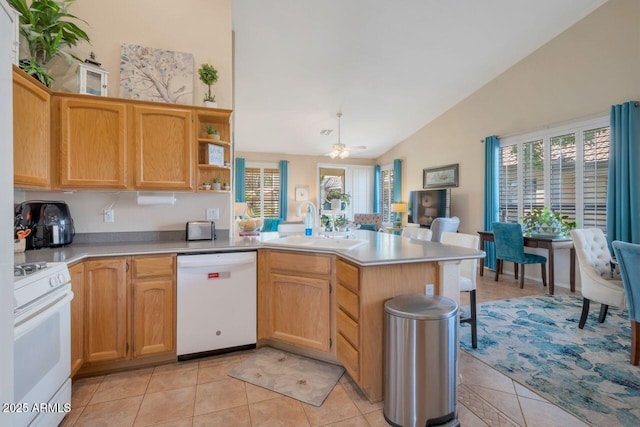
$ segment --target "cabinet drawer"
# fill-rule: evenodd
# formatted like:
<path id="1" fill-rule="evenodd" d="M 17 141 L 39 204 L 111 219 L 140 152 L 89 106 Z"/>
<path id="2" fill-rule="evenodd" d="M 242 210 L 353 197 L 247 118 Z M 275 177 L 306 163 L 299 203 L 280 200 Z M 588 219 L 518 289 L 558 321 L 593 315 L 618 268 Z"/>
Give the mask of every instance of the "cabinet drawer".
<path id="1" fill-rule="evenodd" d="M 135 256 L 132 260 L 132 274 L 134 279 L 143 279 L 157 277 L 173 277 L 175 273 L 175 255 L 161 255 L 159 256 Z"/>
<path id="2" fill-rule="evenodd" d="M 341 334 L 352 344 L 355 349 L 359 349 L 359 325 L 340 309 L 337 309 L 337 331 Z"/>
<path id="3" fill-rule="evenodd" d="M 355 320 L 359 320 L 359 297 L 341 284 L 337 284 L 337 304 L 347 313 Z"/>
<path id="4" fill-rule="evenodd" d="M 331 256 L 313 254 L 303 254 L 288 252 L 284 252 L 270 251 L 269 267 L 273 270 L 283 270 L 316 274 L 329 275 L 331 272 Z"/>
<path id="5" fill-rule="evenodd" d="M 359 381 L 359 354 L 357 350 L 339 333 L 337 335 L 337 357 L 342 363 L 349 374 L 355 381 Z"/>
<path id="6" fill-rule="evenodd" d="M 337 260 L 336 265 L 336 274 L 338 282 L 339 283 L 356 293 L 360 292 L 359 291 L 358 268 L 347 263 L 341 260 Z"/>

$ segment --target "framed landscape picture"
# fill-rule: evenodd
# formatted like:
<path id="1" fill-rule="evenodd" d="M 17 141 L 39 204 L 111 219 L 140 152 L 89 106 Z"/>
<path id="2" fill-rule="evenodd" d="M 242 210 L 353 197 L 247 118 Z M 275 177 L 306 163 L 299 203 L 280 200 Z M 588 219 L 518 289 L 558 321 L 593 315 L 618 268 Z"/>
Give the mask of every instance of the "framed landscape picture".
<path id="1" fill-rule="evenodd" d="M 458 163 L 444 166 L 432 168 L 427 168 L 423 169 L 423 188 L 433 188 L 454 187 L 458 187 Z"/>

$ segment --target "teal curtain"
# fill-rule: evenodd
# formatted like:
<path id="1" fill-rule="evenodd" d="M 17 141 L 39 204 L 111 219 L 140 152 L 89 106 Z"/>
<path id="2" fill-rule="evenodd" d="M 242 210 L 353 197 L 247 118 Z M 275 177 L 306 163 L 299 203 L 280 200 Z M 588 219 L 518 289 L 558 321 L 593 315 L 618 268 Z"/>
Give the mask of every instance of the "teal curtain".
<path id="1" fill-rule="evenodd" d="M 280 218 L 285 221 L 287 220 L 288 204 L 288 161 L 284 160 L 279 161 L 280 181 L 280 195 L 279 206 Z"/>
<path id="2" fill-rule="evenodd" d="M 607 239 L 610 246 L 612 241 L 617 240 L 636 244 L 640 243 L 640 107 L 638 102 L 629 102 L 612 106 L 610 115 L 611 137 L 608 176 L 607 206 L 606 210 L 607 224 Z"/>
<path id="3" fill-rule="evenodd" d="M 380 191 L 381 193 L 380 185 L 381 169 L 380 165 L 375 164 L 374 167 L 374 171 L 373 194 L 373 206 L 372 213 L 380 213 Z"/>
<path id="4" fill-rule="evenodd" d="M 483 222 L 484 230 L 488 231 L 492 230 L 492 223 L 499 221 L 499 140 L 497 136 L 490 136 L 485 138 L 485 164 L 484 207 L 484 218 Z M 484 248 L 486 255 L 484 265 L 489 268 L 495 269 L 495 247 L 494 242 L 484 242 Z"/>
<path id="5" fill-rule="evenodd" d="M 394 159 L 393 165 L 394 171 L 393 199 L 394 202 L 397 203 L 402 202 L 402 161 L 399 159 Z"/>
<path id="6" fill-rule="evenodd" d="M 235 202 L 246 202 L 245 189 L 245 158 L 235 158 Z"/>

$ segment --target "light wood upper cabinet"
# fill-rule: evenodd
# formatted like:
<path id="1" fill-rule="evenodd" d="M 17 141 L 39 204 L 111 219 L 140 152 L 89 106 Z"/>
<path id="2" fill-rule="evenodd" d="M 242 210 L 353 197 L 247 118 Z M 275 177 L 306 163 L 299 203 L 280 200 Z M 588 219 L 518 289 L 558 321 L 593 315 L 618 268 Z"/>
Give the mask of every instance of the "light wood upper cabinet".
<path id="1" fill-rule="evenodd" d="M 127 257 L 117 257 L 85 261 L 85 312 L 84 331 L 85 343 L 84 347 L 85 362 L 96 362 L 115 361 L 127 358 L 129 353 L 129 326 L 130 322 L 127 271 Z"/>
<path id="2" fill-rule="evenodd" d="M 60 188 L 81 189 L 127 189 L 127 111 L 126 104 L 100 99 L 91 98 L 59 97 L 55 96 L 54 102 L 57 112 L 59 132 L 59 184 Z"/>
<path id="3" fill-rule="evenodd" d="M 78 263 L 69 267 L 71 282 L 71 288 L 74 294 L 71 304 L 71 377 L 81 368 L 84 362 L 83 346 L 84 334 L 84 263 Z"/>
<path id="4" fill-rule="evenodd" d="M 14 66 L 13 71 L 13 124 L 14 146 L 14 185 L 19 188 L 42 189 L 49 189 L 51 185 L 50 154 L 50 108 L 51 96 L 47 88 L 25 73 Z"/>
<path id="5" fill-rule="evenodd" d="M 135 152 L 135 189 L 162 190 L 193 190 L 193 147 L 194 133 L 193 112 L 187 109 L 171 108 L 166 106 L 158 107 L 133 105 L 132 109 Z"/>

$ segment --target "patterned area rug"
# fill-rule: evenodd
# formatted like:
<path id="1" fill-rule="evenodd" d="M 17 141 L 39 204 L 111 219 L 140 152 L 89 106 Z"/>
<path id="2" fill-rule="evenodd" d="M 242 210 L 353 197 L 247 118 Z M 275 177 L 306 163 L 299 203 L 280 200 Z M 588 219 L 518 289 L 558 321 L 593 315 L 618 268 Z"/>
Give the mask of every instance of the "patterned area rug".
<path id="1" fill-rule="evenodd" d="M 267 347 L 263 347 L 239 365 L 232 369 L 228 374 L 233 377 L 296 399 L 315 406 L 321 406 L 344 372 L 342 367 Z"/>
<path id="2" fill-rule="evenodd" d="M 471 348 L 470 330 L 469 325 L 463 325 L 460 330 L 462 349 L 590 424 L 598 426 L 640 426 L 640 367 L 630 365 L 630 325 L 626 310 L 610 308 L 605 323 L 598 323 L 599 304 L 592 304 L 591 313 L 583 330 L 578 329 L 582 298 L 574 296 L 544 296 L 518 298 L 481 304 L 478 313 L 478 349 Z"/>

